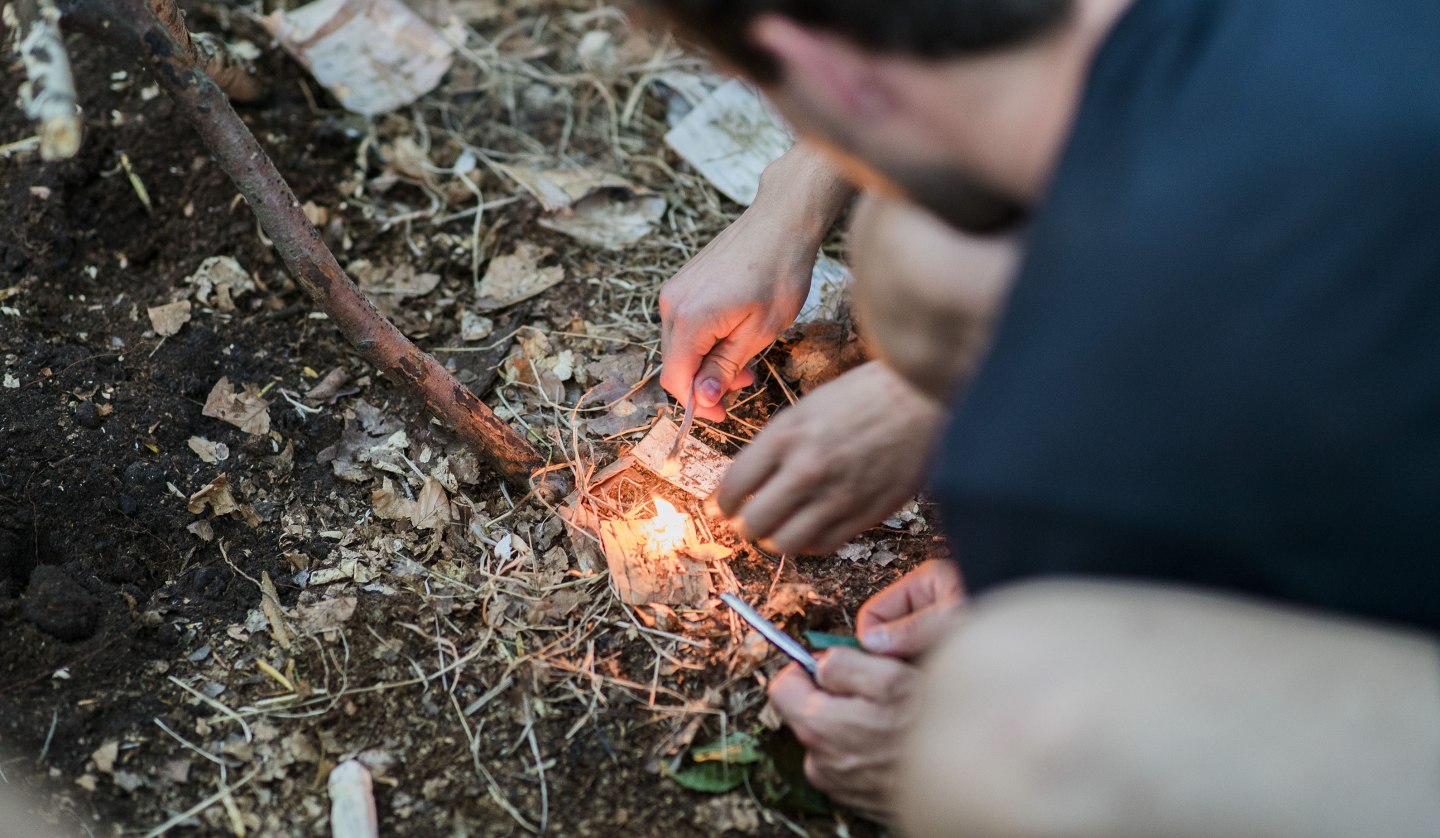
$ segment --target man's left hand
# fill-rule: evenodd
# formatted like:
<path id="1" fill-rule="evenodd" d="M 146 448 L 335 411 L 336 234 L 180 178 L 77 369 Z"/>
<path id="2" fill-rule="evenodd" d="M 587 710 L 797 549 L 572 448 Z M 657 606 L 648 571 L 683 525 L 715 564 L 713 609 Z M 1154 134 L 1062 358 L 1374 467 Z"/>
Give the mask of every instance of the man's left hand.
<path id="1" fill-rule="evenodd" d="M 808 751 L 803 768 L 810 783 L 836 801 L 883 822 L 888 819 L 892 787 L 904 737 L 911 720 L 911 694 L 917 683 L 918 670 L 907 662 L 846 648 L 838 648 L 822 653 L 817 676 L 819 687 L 798 664 L 789 666 L 775 678 L 768 691 L 772 703 Z"/>

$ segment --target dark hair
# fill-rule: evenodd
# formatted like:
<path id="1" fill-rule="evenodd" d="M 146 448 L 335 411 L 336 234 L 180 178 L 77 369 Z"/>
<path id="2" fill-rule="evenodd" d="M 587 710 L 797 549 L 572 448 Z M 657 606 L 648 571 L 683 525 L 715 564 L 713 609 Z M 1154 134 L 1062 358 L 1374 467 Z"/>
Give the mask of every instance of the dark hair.
<path id="1" fill-rule="evenodd" d="M 936 59 L 997 50 L 1016 45 L 1053 30 L 1068 19 L 1076 0 L 642 0 L 642 4 L 665 13 L 693 38 L 709 46 L 758 81 L 772 81 L 779 76 L 779 67 L 774 57 L 751 42 L 748 29 L 758 15 L 772 13 L 849 38 L 863 47 Z"/>

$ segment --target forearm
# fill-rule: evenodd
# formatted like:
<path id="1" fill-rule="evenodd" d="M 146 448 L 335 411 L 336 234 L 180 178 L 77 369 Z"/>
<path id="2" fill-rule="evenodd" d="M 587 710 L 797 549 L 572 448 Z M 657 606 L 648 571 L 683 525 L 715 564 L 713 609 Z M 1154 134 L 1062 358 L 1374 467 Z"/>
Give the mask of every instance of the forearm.
<path id="1" fill-rule="evenodd" d="M 773 221 L 787 225 L 799 236 L 814 244 L 816 249 L 856 195 L 857 190 L 830 165 L 823 153 L 802 139 L 784 155 L 770 164 L 762 175 L 759 192 L 752 210 L 764 213 Z"/>
<path id="2" fill-rule="evenodd" d="M 1349 621 L 1229 600 L 1140 587 L 1042 584 L 1026 586 L 985 604 L 929 662 L 930 675 L 901 786 L 906 796 L 899 807 L 912 835 L 1197 836 L 1431 836 L 1440 834 L 1440 646 L 1432 639 Z"/>

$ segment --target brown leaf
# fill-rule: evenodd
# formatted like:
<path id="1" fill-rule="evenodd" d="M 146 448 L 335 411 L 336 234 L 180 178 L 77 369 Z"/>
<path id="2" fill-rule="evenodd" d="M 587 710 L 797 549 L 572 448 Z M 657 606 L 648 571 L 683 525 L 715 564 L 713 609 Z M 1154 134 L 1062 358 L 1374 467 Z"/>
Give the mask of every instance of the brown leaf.
<path id="1" fill-rule="evenodd" d="M 247 386 L 245 393 L 237 393 L 227 377 L 222 377 L 215 385 L 207 399 L 201 414 L 235 425 L 248 434 L 262 436 L 269 432 L 270 422 L 268 411 L 269 403 Z"/>
<path id="2" fill-rule="evenodd" d="M 328 372 L 324 377 L 306 392 L 304 400 L 311 405 L 326 404 L 334 404 L 344 389 L 351 382 L 351 375 L 342 367 L 336 367 Z"/>
<path id="3" fill-rule="evenodd" d="M 448 525 L 450 521 L 450 506 L 448 497 L 441 483 L 433 477 L 427 477 L 416 501 L 416 510 L 411 520 L 416 528 L 433 530 L 440 529 Z"/>
<path id="4" fill-rule="evenodd" d="M 564 268 L 558 265 L 541 268 L 538 263 L 554 255 L 552 249 L 540 247 L 528 242 L 521 242 L 513 253 L 492 259 L 485 275 L 476 287 L 476 307 L 483 312 L 497 310 L 537 295 L 563 281 L 565 277 Z"/>
<path id="5" fill-rule="evenodd" d="M 370 499 L 373 508 L 377 516 L 384 520 L 392 520 L 413 519 L 416 514 L 416 501 L 397 494 L 394 486 L 389 478 L 383 478 L 381 487 L 372 491 Z"/>
<path id="6" fill-rule="evenodd" d="M 297 607 L 297 621 L 302 630 L 311 633 L 317 633 L 337 629 L 350 619 L 357 606 L 357 598 L 353 596 L 342 596 Z"/>
<path id="7" fill-rule="evenodd" d="M 194 514 L 200 514 L 209 506 L 212 516 L 223 516 L 239 510 L 239 505 L 230 490 L 227 474 L 222 474 L 189 497 L 187 509 Z"/>
<path id="8" fill-rule="evenodd" d="M 347 265 L 346 269 L 360 287 L 369 294 L 403 299 L 428 295 L 439 285 L 440 275 L 432 273 L 417 273 L 414 267 L 407 262 L 394 266 L 377 266 L 366 260 L 357 260 Z"/>
<path id="9" fill-rule="evenodd" d="M 157 335 L 164 337 L 172 336 L 178 333 L 185 323 L 191 319 L 192 311 L 192 304 L 188 299 L 148 309 L 148 315 L 153 328 Z"/>

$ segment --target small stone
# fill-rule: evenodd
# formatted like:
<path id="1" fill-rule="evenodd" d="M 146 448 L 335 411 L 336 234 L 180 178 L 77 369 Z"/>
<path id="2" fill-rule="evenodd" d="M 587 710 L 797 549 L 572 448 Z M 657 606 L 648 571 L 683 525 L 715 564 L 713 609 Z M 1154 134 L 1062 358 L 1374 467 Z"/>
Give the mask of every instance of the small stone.
<path id="1" fill-rule="evenodd" d="M 80 402 L 73 411 L 73 415 L 77 424 L 90 429 L 99 429 L 102 424 L 102 418 L 96 405 L 91 401 Z"/>

